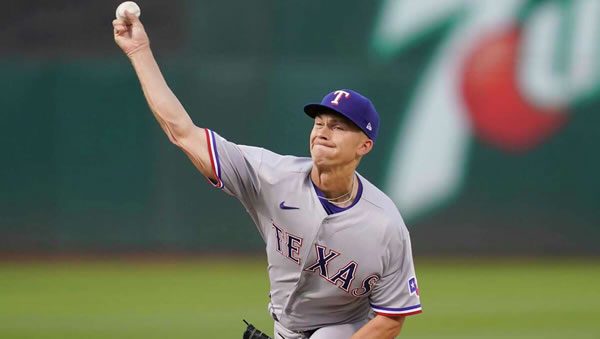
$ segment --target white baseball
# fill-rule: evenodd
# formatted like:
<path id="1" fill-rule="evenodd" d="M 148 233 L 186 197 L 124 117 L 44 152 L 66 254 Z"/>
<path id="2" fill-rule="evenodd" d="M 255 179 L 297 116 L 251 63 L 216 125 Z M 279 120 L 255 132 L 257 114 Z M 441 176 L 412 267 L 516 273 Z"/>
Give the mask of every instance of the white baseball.
<path id="1" fill-rule="evenodd" d="M 116 10 L 116 18 L 119 19 L 126 19 L 125 12 L 126 11 L 127 11 L 139 17 L 141 13 L 141 9 L 140 8 L 135 2 L 131 1 L 125 1 L 118 6 Z"/>

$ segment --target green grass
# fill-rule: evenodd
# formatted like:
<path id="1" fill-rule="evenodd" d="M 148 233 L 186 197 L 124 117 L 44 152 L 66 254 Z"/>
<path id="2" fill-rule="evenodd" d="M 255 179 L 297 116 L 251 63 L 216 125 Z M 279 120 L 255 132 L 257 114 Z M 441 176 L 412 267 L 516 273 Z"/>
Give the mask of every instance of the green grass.
<path id="1" fill-rule="evenodd" d="M 175 261 L 75 261 L 32 263 L 0 263 L 0 338 L 240 338 L 244 327 L 241 318 L 248 319 L 267 332 L 272 334 L 272 324 L 266 311 L 267 295 L 266 265 L 263 259 L 233 259 L 225 260 L 202 259 Z M 572 260 L 453 261 L 422 261 L 417 264 L 424 314 L 408 318 L 402 338 L 534 338 L 547 339 L 560 338 L 585 339 L 600 338 L 600 263 L 589 260 Z"/>

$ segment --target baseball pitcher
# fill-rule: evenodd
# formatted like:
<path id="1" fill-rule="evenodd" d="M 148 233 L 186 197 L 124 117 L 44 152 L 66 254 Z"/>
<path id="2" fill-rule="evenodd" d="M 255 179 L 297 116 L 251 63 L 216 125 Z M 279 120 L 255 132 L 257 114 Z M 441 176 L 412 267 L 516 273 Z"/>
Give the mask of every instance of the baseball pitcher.
<path id="1" fill-rule="evenodd" d="M 309 137 L 310 158 L 279 155 L 263 148 L 235 144 L 212 130 L 196 126 L 166 83 L 152 54 L 148 37 L 138 17 L 127 12 L 127 18 L 113 21 L 115 41 L 132 62 L 150 109 L 171 142 L 183 150 L 195 166 L 213 186 L 239 199 L 251 217 L 266 245 L 270 291 L 269 311 L 274 321 L 274 336 L 278 339 L 394 338 L 400 333 L 405 317 L 422 312 L 414 268 L 409 233 L 394 203 L 382 192 L 356 171 L 361 159 L 371 151 L 377 138 L 380 123 L 379 116 L 370 100 L 357 92 L 349 89 L 336 90 L 326 95 L 321 102 L 305 105 L 304 112 L 315 121 Z"/>

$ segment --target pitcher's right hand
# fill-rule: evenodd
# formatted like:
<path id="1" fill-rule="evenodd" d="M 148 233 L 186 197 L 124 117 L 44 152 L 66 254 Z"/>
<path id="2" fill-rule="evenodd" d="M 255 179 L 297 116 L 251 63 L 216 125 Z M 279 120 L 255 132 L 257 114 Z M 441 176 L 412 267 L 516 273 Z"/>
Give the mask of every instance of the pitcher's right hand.
<path id="1" fill-rule="evenodd" d="M 129 56 L 141 50 L 148 49 L 150 44 L 149 39 L 146 33 L 143 25 L 137 16 L 125 10 L 126 18 L 124 19 L 117 19 L 113 20 L 114 34 L 114 39 L 118 46 L 122 49 L 125 54 Z"/>

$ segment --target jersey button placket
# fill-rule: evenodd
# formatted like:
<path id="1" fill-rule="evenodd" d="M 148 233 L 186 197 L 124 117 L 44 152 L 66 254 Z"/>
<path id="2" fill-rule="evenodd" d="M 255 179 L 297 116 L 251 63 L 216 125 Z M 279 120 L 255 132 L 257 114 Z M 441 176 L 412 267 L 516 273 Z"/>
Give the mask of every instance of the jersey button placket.
<path id="1" fill-rule="evenodd" d="M 294 304 L 295 298 L 300 293 L 299 289 L 306 278 L 306 274 L 309 274 L 311 272 L 305 272 L 303 266 L 306 265 L 308 257 L 310 256 L 311 251 L 315 244 L 319 236 L 322 226 L 328 223 L 328 216 L 324 218 L 319 227 L 316 231 L 314 238 L 306 252 L 302 260 L 303 265 L 301 267 L 300 276 L 294 287 L 294 290 L 290 294 L 284 310 L 285 314 L 290 314 L 291 311 Z"/>

